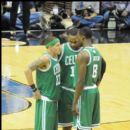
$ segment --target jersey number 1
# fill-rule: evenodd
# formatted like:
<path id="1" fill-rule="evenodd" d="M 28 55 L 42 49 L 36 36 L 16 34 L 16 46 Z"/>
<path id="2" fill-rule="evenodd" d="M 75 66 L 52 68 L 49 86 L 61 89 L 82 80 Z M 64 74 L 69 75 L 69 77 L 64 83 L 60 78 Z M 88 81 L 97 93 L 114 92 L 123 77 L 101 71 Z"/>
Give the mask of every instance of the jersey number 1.
<path id="1" fill-rule="evenodd" d="M 71 72 L 70 77 L 74 77 L 74 66 L 71 66 Z"/>

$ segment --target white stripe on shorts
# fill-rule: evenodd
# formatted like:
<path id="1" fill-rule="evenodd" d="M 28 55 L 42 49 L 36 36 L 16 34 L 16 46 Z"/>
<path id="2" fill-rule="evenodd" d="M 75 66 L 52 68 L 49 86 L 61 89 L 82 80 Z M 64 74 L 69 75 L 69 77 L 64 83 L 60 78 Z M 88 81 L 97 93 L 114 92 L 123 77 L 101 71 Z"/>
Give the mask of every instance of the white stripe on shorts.
<path id="1" fill-rule="evenodd" d="M 58 126 L 61 127 L 66 127 L 74 125 L 73 124 L 73 122 L 69 122 L 71 123 L 58 123 Z"/>
<path id="2" fill-rule="evenodd" d="M 41 99 L 44 101 L 51 101 L 52 102 L 57 100 L 52 100 L 45 96 L 41 96 Z"/>
<path id="3" fill-rule="evenodd" d="M 68 88 L 64 86 L 62 86 L 63 89 L 73 92 L 75 92 L 75 90 L 70 88 Z"/>
<path id="4" fill-rule="evenodd" d="M 42 130 L 46 130 L 46 102 L 47 101 L 43 100 L 42 111 Z"/>
<path id="5" fill-rule="evenodd" d="M 91 86 L 84 86 L 83 90 L 84 89 L 85 90 L 97 88 L 97 86 L 95 85 Z"/>

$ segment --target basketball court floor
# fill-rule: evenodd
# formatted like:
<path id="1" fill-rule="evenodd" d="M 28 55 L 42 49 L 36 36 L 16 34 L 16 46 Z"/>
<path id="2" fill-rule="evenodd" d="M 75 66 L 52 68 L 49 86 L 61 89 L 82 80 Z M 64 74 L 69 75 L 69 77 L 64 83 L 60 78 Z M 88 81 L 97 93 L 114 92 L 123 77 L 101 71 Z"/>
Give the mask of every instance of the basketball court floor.
<path id="1" fill-rule="evenodd" d="M 41 55 L 45 50 L 45 46 L 22 46 L 26 43 L 15 41 L 11 41 L 7 39 L 2 39 L 2 93 L 1 91 L 2 97 L 2 130 L 33 130 L 34 126 L 35 99 L 32 96 L 32 90 L 28 87 L 27 82 L 25 78 L 24 71 L 26 66 L 31 62 Z M 99 128 L 95 128 L 92 130 L 130 130 L 130 73 L 130 44 L 126 43 L 119 44 L 119 43 L 110 44 L 94 44 L 94 46 L 98 48 L 101 52 L 106 61 L 107 65 L 106 74 L 105 72 L 104 77 L 100 86 L 101 102 L 101 125 Z M 63 130 L 59 126 L 59 130 Z M 35 78 L 35 72 L 34 75 Z"/>

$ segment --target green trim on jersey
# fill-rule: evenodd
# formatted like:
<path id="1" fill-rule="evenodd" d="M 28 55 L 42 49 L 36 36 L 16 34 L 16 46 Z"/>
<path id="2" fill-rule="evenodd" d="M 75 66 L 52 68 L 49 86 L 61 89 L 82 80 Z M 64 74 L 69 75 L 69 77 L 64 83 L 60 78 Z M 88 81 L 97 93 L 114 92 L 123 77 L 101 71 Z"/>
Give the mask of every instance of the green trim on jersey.
<path id="1" fill-rule="evenodd" d="M 49 58 L 51 63 L 50 64 L 49 68 L 45 70 L 40 69 L 40 68 L 36 70 L 36 82 L 37 86 L 41 93 L 41 95 L 46 96 L 51 99 L 54 100 L 59 100 L 60 96 L 60 90 L 61 92 L 60 87 L 60 66 L 57 59 L 52 58 L 51 55 L 47 54 L 43 54 L 45 55 Z"/>
<path id="2" fill-rule="evenodd" d="M 77 50 L 72 49 L 68 42 L 63 44 L 62 53 L 60 59 L 59 59 L 61 67 L 61 85 L 66 87 L 69 88 L 73 88 L 73 85 L 74 75 L 75 77 L 74 73 L 74 69 L 75 61 L 79 52 L 80 52 L 82 48 L 81 48 Z"/>
<path id="3" fill-rule="evenodd" d="M 86 66 L 87 68 L 87 72 L 85 78 L 84 87 L 87 86 L 92 86 L 97 83 L 98 79 L 100 79 L 101 73 L 101 71 L 102 57 L 98 50 L 94 47 L 86 47 L 81 51 L 87 51 L 90 57 L 90 59 L 88 65 Z M 75 70 L 75 74 L 74 85 L 75 87 L 78 79 L 78 66 L 76 63 Z"/>

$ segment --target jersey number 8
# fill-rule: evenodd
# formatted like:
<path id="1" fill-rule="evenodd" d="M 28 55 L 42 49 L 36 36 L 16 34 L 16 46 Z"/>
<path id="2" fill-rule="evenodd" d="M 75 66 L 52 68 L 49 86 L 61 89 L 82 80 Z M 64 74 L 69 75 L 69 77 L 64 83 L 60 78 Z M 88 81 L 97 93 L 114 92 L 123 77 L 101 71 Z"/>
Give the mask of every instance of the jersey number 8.
<path id="1" fill-rule="evenodd" d="M 93 66 L 93 72 L 92 77 L 95 78 L 97 77 L 98 70 L 98 66 L 99 65 L 95 64 Z"/>

